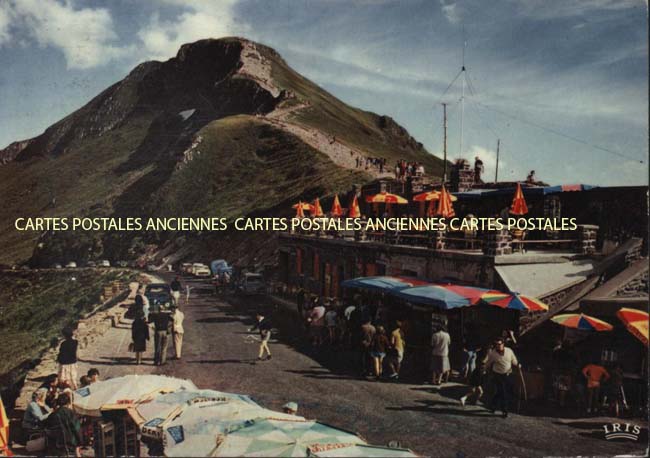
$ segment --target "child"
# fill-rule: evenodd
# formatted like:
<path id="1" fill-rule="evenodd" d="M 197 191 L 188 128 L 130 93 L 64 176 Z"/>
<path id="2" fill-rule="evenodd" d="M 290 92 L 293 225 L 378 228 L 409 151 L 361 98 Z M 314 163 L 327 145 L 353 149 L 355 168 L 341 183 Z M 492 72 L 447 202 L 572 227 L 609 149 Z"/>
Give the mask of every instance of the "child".
<path id="1" fill-rule="evenodd" d="M 471 373 L 469 377 L 470 391 L 459 399 L 462 406 L 466 406 L 465 405 L 469 397 L 475 397 L 473 402 L 475 405 L 479 401 L 482 396 L 483 392 L 482 386 L 483 382 L 483 376 L 485 369 L 482 362 L 482 358 L 478 358 L 479 362 Z"/>

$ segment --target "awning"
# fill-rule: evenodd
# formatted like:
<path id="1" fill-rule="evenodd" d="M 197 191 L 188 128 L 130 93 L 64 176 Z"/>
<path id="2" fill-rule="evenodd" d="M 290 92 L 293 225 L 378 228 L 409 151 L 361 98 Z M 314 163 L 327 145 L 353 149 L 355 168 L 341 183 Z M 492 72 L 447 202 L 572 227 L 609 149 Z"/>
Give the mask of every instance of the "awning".
<path id="1" fill-rule="evenodd" d="M 548 264 L 544 263 L 505 265 L 496 265 L 495 269 L 509 290 L 521 292 L 533 297 L 542 297 L 551 293 L 584 281 L 593 270 L 594 264 L 593 260 L 578 260 L 569 262 Z"/>

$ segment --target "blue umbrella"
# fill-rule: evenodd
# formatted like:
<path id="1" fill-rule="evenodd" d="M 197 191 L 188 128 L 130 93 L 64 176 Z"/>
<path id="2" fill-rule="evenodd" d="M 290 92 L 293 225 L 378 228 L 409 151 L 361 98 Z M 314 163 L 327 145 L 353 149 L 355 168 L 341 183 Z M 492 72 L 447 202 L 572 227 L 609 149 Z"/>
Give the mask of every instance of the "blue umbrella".
<path id="1" fill-rule="evenodd" d="M 371 277 L 361 277 L 344 281 L 341 285 L 345 288 L 354 288 L 387 292 L 408 288 L 418 285 L 424 285 L 429 283 L 424 281 L 406 277 L 378 276 Z"/>
<path id="2" fill-rule="evenodd" d="M 446 310 L 472 305 L 472 300 L 454 292 L 442 286 L 434 285 L 421 286 L 404 289 L 398 291 L 394 291 L 392 294 L 411 303 L 433 306 L 445 310 Z"/>

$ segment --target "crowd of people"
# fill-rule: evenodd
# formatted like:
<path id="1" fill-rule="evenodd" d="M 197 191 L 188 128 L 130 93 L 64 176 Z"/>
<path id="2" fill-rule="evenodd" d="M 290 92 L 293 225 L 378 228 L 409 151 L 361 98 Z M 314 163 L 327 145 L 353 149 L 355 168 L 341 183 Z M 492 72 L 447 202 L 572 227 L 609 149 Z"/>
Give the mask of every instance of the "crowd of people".
<path id="1" fill-rule="evenodd" d="M 180 300 L 182 288 L 179 277 L 175 277 L 170 284 L 170 289 L 173 301 L 168 311 L 161 310 L 150 314 L 150 305 L 144 289 L 140 289 L 135 298 L 134 317 L 131 329 L 132 341 L 129 348 L 135 355 L 135 364 L 141 364 L 143 355 L 147 350 L 147 343 L 150 339 L 153 332 L 154 340 L 154 365 L 166 365 L 170 336 L 173 346 L 175 360 L 181 359 L 184 334 L 184 314 L 180 309 Z"/>
<path id="2" fill-rule="evenodd" d="M 23 433 L 28 444 L 28 450 L 38 451 L 43 450 L 48 440 L 52 451 L 65 453 L 65 456 L 80 456 L 80 446 L 92 446 L 92 432 L 90 423 L 79 418 L 71 407 L 74 397 L 73 385 L 82 388 L 100 381 L 100 373 L 98 369 L 92 368 L 78 380 L 69 378 L 73 372 L 63 370 L 64 364 L 60 363 L 59 372 L 49 375 L 43 383 L 32 395 L 32 399 L 24 413 L 22 423 Z M 63 342 L 59 352 L 69 352 L 69 343 L 64 346 Z M 67 330 L 64 342 L 76 339 L 69 339 Z"/>
<path id="3" fill-rule="evenodd" d="M 383 379 L 398 380 L 406 345 L 401 321 L 389 319 L 386 308 L 382 307 L 380 301 L 372 301 L 364 305 L 359 297 L 355 297 L 354 305 L 343 306 L 326 300 L 318 296 L 310 295 L 301 288 L 297 294 L 297 310 L 303 321 L 304 330 L 313 348 L 331 347 L 348 349 L 354 352 L 360 368 L 360 376 L 372 376 L 377 380 Z"/>
<path id="4" fill-rule="evenodd" d="M 418 162 L 408 162 L 405 160 L 399 160 L 396 164 L 394 169 L 395 179 L 401 181 L 406 181 L 410 177 L 422 177 L 425 173 L 425 169 L 423 164 Z"/>
<path id="5" fill-rule="evenodd" d="M 356 168 L 362 168 L 368 171 L 372 167 L 379 171 L 379 173 L 383 173 L 386 168 L 387 161 L 385 158 L 373 157 L 367 157 L 357 156 L 355 159 L 355 164 Z"/>

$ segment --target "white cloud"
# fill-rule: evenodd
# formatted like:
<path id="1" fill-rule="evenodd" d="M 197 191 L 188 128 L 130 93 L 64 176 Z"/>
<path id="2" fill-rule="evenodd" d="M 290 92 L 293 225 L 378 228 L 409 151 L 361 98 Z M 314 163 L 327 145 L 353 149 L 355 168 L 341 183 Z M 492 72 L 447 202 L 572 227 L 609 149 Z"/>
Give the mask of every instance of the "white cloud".
<path id="1" fill-rule="evenodd" d="M 440 0 L 441 9 L 443 14 L 446 18 L 451 24 L 459 24 L 462 20 L 462 14 L 459 7 L 457 3 L 452 0 Z"/>
<path id="2" fill-rule="evenodd" d="M 647 1 L 639 0 L 591 0 L 567 1 L 528 0 L 511 0 L 518 8 L 518 13 L 538 19 L 549 19 L 573 17 L 582 17 L 593 11 L 610 11 L 621 10 L 636 7 L 643 6 L 647 8 Z"/>
<path id="3" fill-rule="evenodd" d="M 10 33 L 9 29 L 11 20 L 11 11 L 8 4 L 1 3 L 0 6 L 0 45 L 9 41 L 10 39 Z"/>
<path id="4" fill-rule="evenodd" d="M 114 59 L 125 56 L 129 49 L 115 44 L 117 39 L 112 18 L 109 11 L 104 8 L 76 8 L 72 0 L 61 2 L 57 0 L 19 0 L 9 4 L 16 22 L 16 26 L 24 30 L 29 38 L 34 40 L 41 46 L 46 47 L 51 46 L 61 51 L 64 55 L 69 68 L 85 69 L 103 65 Z"/>
<path id="5" fill-rule="evenodd" d="M 147 25 L 140 29 L 137 35 L 142 42 L 144 58 L 152 58 L 162 60 L 174 56 L 182 44 L 193 42 L 200 39 L 225 37 L 240 34 L 249 29 L 245 24 L 237 22 L 234 16 L 233 8 L 238 0 L 225 0 L 214 2 L 191 0 L 187 1 L 175 0 L 162 0 L 167 4 L 183 8 L 182 12 L 172 20 L 161 20 L 158 14 L 154 14 Z"/>

